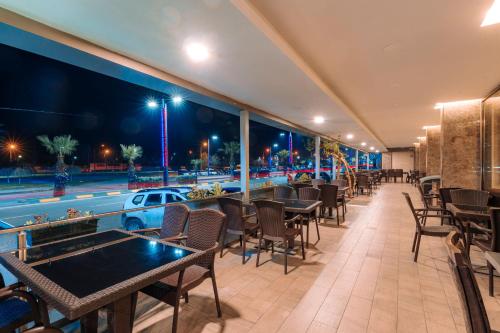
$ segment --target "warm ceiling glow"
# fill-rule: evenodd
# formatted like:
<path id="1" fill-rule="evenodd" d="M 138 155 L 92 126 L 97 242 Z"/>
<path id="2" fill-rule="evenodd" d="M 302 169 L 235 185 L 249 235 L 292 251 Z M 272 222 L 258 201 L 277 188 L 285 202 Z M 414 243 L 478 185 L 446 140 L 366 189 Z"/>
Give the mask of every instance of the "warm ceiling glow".
<path id="1" fill-rule="evenodd" d="M 377 150 L 374 152 L 378 153 L 381 151 Z"/>
<path id="2" fill-rule="evenodd" d="M 362 142 L 361 145 L 362 146 L 366 146 L 366 142 Z"/>
<path id="3" fill-rule="evenodd" d="M 324 117 L 320 116 L 315 116 L 314 119 L 314 123 L 319 124 L 325 123 L 323 122 L 325 121 Z"/>
<path id="4" fill-rule="evenodd" d="M 487 26 L 500 23 L 500 0 L 495 0 L 494 2 L 486 14 L 484 19 L 481 25 L 481 27 Z"/>
<path id="5" fill-rule="evenodd" d="M 354 135 L 352 134 L 348 134 L 347 133 L 346 138 L 350 140 L 354 138 Z"/>
<path id="6" fill-rule="evenodd" d="M 194 62 L 201 62 L 207 60 L 209 56 L 209 52 L 206 46 L 200 43 L 194 42 L 193 42 L 186 45 L 185 50 L 190 59 Z"/>
<path id="7" fill-rule="evenodd" d="M 439 125 L 426 125 L 428 126 L 423 126 L 422 129 L 425 130 L 432 128 L 439 127 L 441 126 Z"/>
<path id="8" fill-rule="evenodd" d="M 479 102 L 482 100 L 480 99 L 469 99 L 467 100 L 462 100 L 446 102 L 439 102 L 435 104 L 434 109 L 439 110 L 446 106 L 451 106 L 459 104 L 465 104 L 470 103 Z"/>
<path id="9" fill-rule="evenodd" d="M 372 151 L 375 149 L 372 145 L 369 149 Z"/>

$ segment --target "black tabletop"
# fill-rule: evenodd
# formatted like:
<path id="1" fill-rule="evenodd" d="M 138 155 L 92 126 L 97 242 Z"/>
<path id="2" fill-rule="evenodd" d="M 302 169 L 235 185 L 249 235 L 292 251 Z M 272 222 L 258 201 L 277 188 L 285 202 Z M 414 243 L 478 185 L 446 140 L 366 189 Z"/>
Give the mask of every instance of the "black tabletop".
<path id="1" fill-rule="evenodd" d="M 275 200 L 276 201 L 281 202 L 284 204 L 285 208 L 286 211 L 293 212 L 304 213 L 308 213 L 312 211 L 318 207 L 321 203 L 321 201 L 311 200 L 288 199 L 284 199 L 280 198 Z"/>
<path id="2" fill-rule="evenodd" d="M 447 203 L 446 208 L 452 213 L 454 217 L 460 219 L 464 221 L 483 222 L 489 222 L 490 217 L 489 214 L 489 207 L 485 206 L 481 206 L 461 205 L 457 204 Z"/>

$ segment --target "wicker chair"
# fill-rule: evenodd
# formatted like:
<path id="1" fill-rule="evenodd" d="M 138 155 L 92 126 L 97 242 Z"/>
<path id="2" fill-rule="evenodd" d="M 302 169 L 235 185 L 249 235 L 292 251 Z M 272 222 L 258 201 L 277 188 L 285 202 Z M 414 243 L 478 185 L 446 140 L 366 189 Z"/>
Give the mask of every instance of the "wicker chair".
<path id="1" fill-rule="evenodd" d="M 226 215 L 226 226 L 223 232 L 220 255 L 221 259 L 222 258 L 226 237 L 227 234 L 238 235 L 240 239 L 240 245 L 242 248 L 242 263 L 245 264 L 246 260 L 246 239 L 247 235 L 256 233 L 259 227 L 257 223 L 248 222 L 250 218 L 256 217 L 256 213 L 244 215 L 244 205 L 242 200 L 224 197 L 225 198 L 218 198 L 218 203 L 222 212 Z"/>
<path id="2" fill-rule="evenodd" d="M 372 194 L 372 187 L 369 181 L 369 176 L 364 174 L 360 174 L 357 178 L 356 193 L 359 195 L 360 188 L 363 194 L 365 189 L 366 189 L 369 196 L 370 195 Z"/>
<path id="3" fill-rule="evenodd" d="M 294 183 L 293 186 L 294 189 L 296 194 L 297 198 L 299 198 L 299 191 L 302 187 L 303 188 L 313 187 L 313 185 L 309 183 Z"/>
<path id="4" fill-rule="evenodd" d="M 313 179 L 312 178 L 311 183 L 314 188 L 318 188 L 319 185 L 323 185 L 327 182 L 323 179 Z"/>
<path id="5" fill-rule="evenodd" d="M 451 191 L 461 189 L 461 188 L 452 187 L 450 188 L 439 188 L 440 207 L 443 209 L 446 209 L 446 204 L 452 202 L 451 199 Z M 442 221 L 441 225 L 442 224 L 444 224 L 444 220 L 448 220 L 448 224 L 452 224 L 452 221 L 448 218 L 444 218 L 443 216 Z"/>
<path id="6" fill-rule="evenodd" d="M 256 267 L 259 267 L 260 251 L 261 253 L 262 240 L 270 241 L 272 253 L 274 253 L 274 242 L 283 242 L 283 246 L 287 247 L 288 242 L 293 242 L 296 237 L 300 235 L 301 242 L 302 256 L 305 261 L 304 239 L 303 238 L 302 225 L 298 228 L 294 227 L 296 222 L 303 217 L 298 215 L 291 219 L 285 220 L 284 204 L 279 202 L 268 200 L 256 200 L 254 203 L 257 209 L 257 215 L 261 230 L 259 237 L 258 250 L 256 263 Z M 287 258 L 288 256 L 286 248 L 285 249 L 284 258 L 285 263 L 284 268 L 284 273 L 287 274 Z"/>
<path id="7" fill-rule="evenodd" d="M 450 192 L 452 204 L 467 205 L 484 207 L 488 204 L 489 194 L 487 191 L 483 191 L 471 189 L 457 189 L 459 190 L 454 190 Z"/>
<path id="8" fill-rule="evenodd" d="M 162 225 L 161 228 L 149 228 L 132 231 L 135 233 L 146 234 L 153 234 L 157 236 L 162 239 L 168 240 L 170 239 L 174 240 L 178 238 L 184 231 L 189 214 L 190 210 L 187 205 L 181 204 L 170 204 L 165 206 Z"/>
<path id="9" fill-rule="evenodd" d="M 496 331 L 491 330 L 488 317 L 479 288 L 471 265 L 467 258 L 458 247 L 453 244 L 448 243 L 449 263 L 452 270 L 455 282 L 459 291 L 459 295 L 464 312 L 464 316 L 466 327 L 466 331 L 470 333 L 499 333 Z"/>
<path id="10" fill-rule="evenodd" d="M 333 212 L 332 212 L 335 207 L 337 214 L 337 225 L 340 225 L 339 205 L 342 209 L 343 221 L 345 221 L 345 212 L 344 208 L 345 200 L 339 200 L 338 191 L 338 186 L 334 185 L 327 184 L 319 186 L 319 188 L 322 191 L 320 196 L 322 203 L 322 214 L 325 218 L 325 212 L 327 208 L 329 211 L 329 216 L 331 217 Z"/>
<path id="11" fill-rule="evenodd" d="M 318 201 L 320 196 L 320 190 L 316 188 L 309 187 L 305 187 L 300 189 L 299 188 L 299 193 L 298 198 L 301 200 L 313 200 Z M 314 212 L 310 214 L 303 220 L 306 224 L 306 246 L 308 246 L 309 242 L 309 226 L 311 218 L 313 218 L 316 226 L 318 242 L 320 240 L 320 236 L 318 222 L 318 218 L 317 213 L 315 210 Z"/>
<path id="12" fill-rule="evenodd" d="M 273 198 L 274 200 L 279 199 L 290 199 L 293 192 L 293 188 L 289 186 L 278 186 L 274 188 L 273 193 Z"/>
<path id="13" fill-rule="evenodd" d="M 450 214 L 446 211 L 442 211 L 441 209 L 430 209 L 432 208 L 416 209 L 414 207 L 412 201 L 408 193 L 402 192 L 410 208 L 416 224 L 416 230 L 414 236 L 412 248 L 412 252 L 414 252 L 414 261 L 417 262 L 421 238 L 421 236 L 446 237 L 450 232 L 456 229 L 452 226 L 448 225 L 434 226 L 426 226 L 425 224 L 427 217 L 439 217 L 443 216 L 436 213 L 446 214 Z M 437 214 L 429 214 L 433 212 Z"/>
<path id="14" fill-rule="evenodd" d="M 339 203 L 341 203 L 343 208 L 343 214 L 347 213 L 347 209 L 345 191 L 340 189 L 347 187 L 347 179 L 334 179 L 336 180 L 332 180 L 331 183 L 333 185 L 337 185 L 339 189 L 337 195 Z"/>
<path id="15" fill-rule="evenodd" d="M 189 219 L 187 233 L 185 239 L 185 245 L 188 247 L 205 251 L 205 255 L 195 264 L 188 266 L 185 270 L 171 275 L 141 290 L 144 293 L 161 301 L 174 306 L 174 314 L 173 319 L 172 332 L 177 332 L 177 327 L 178 316 L 180 297 L 184 296 L 186 302 L 188 302 L 188 292 L 202 283 L 205 279 L 210 278 L 212 282 L 218 317 L 222 316 L 218 295 L 214 267 L 214 262 L 215 254 L 219 247 L 218 241 L 225 222 L 225 215 L 218 211 L 211 209 L 202 209 L 192 211 L 189 215 Z"/>
<path id="16" fill-rule="evenodd" d="M 53 328 L 49 328 L 49 321 L 46 307 L 41 305 L 31 293 L 19 289 L 24 286 L 19 283 L 14 284 L 9 286 L 5 286 L 3 277 L 0 273 L 0 332 L 12 332 L 21 327 L 33 321 L 37 327 L 32 330 L 26 331 L 26 333 L 30 332 L 57 333 L 62 331 Z"/>

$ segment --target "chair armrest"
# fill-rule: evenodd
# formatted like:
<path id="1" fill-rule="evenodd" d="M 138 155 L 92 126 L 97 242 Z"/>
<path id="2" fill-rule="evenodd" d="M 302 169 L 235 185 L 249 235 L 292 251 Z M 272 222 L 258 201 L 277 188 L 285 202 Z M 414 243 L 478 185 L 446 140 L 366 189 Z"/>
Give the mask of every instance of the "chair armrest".
<path id="1" fill-rule="evenodd" d="M 159 238 L 160 234 L 161 228 L 144 228 L 146 229 L 141 229 L 132 231 L 132 233 L 142 234 L 145 233 L 153 233 L 157 235 Z"/>
<path id="2" fill-rule="evenodd" d="M 467 229 L 469 230 L 472 228 L 485 234 L 489 236 L 491 236 L 492 232 L 492 229 L 489 229 L 481 226 L 473 222 L 468 222 Z"/>
<path id="3" fill-rule="evenodd" d="M 24 285 L 22 282 L 21 282 L 17 282 L 15 283 L 0 289 L 0 295 L 3 291 L 14 290 L 18 289 L 25 286 Z"/>
<path id="4" fill-rule="evenodd" d="M 41 323 L 40 317 L 40 313 L 37 301 L 35 297 L 30 293 L 25 291 L 19 290 L 9 290 L 4 288 L 0 292 L 0 301 L 6 300 L 14 297 L 24 299 L 30 306 L 32 311 L 32 315 L 36 325 Z"/>
<path id="5" fill-rule="evenodd" d="M 176 236 L 166 237 L 161 239 L 161 240 L 169 242 L 179 242 L 187 239 L 187 236 L 185 235 L 178 235 Z"/>
<path id="6" fill-rule="evenodd" d="M 285 224 L 291 223 L 296 221 L 302 219 L 302 215 L 299 214 L 294 217 L 293 218 L 284 220 Z"/>
<path id="7" fill-rule="evenodd" d="M 243 215 L 242 218 L 243 220 L 247 220 L 248 219 L 256 216 L 256 213 L 251 213 L 253 214 Z"/>

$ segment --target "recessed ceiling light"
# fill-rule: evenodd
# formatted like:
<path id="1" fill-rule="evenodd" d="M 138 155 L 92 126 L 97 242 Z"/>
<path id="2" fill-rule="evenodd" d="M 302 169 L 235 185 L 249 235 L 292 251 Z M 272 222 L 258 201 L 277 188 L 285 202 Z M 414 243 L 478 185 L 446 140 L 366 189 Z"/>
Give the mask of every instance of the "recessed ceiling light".
<path id="1" fill-rule="evenodd" d="M 369 149 L 372 151 L 375 149 L 372 145 Z"/>
<path id="2" fill-rule="evenodd" d="M 319 124 L 325 123 L 323 122 L 325 121 L 324 117 L 320 116 L 315 116 L 313 120 L 314 120 L 314 123 Z"/>
<path id="3" fill-rule="evenodd" d="M 350 140 L 354 138 L 354 135 L 352 134 L 348 134 L 347 133 L 346 138 Z"/>
<path id="4" fill-rule="evenodd" d="M 381 151 L 377 150 L 374 152 L 378 153 Z"/>
<path id="5" fill-rule="evenodd" d="M 500 0 L 495 0 L 494 2 L 486 14 L 484 19 L 481 25 L 481 27 L 487 26 L 500 23 Z"/>
<path id="6" fill-rule="evenodd" d="M 209 56 L 209 52 L 206 46 L 200 43 L 196 42 L 191 42 L 185 46 L 185 50 L 190 59 L 194 62 L 201 62 L 206 60 Z"/>
<path id="7" fill-rule="evenodd" d="M 366 146 L 366 142 L 361 142 L 361 146 Z"/>
<path id="8" fill-rule="evenodd" d="M 175 104 L 179 104 L 183 101 L 183 97 L 178 95 L 177 96 L 173 96 L 172 101 Z"/>

